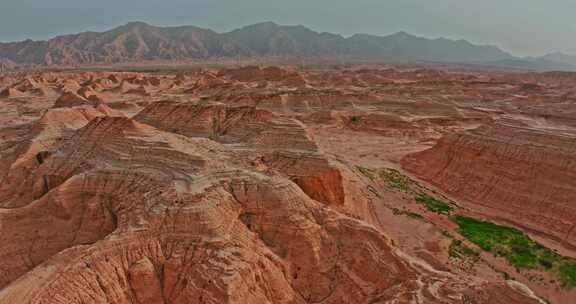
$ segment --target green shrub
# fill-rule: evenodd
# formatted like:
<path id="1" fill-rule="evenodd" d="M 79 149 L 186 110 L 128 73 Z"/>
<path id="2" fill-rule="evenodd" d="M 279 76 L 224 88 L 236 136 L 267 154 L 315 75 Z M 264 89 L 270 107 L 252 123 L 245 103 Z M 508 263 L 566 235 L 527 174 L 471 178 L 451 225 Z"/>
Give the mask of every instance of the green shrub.
<path id="1" fill-rule="evenodd" d="M 403 190 L 405 190 L 405 191 L 409 189 L 409 185 L 411 180 L 406 176 L 401 173 L 397 170 L 393 169 L 385 168 L 380 171 L 380 177 L 384 179 L 391 187 Z"/>
<path id="2" fill-rule="evenodd" d="M 421 193 L 416 196 L 416 201 L 421 204 L 425 206 L 429 211 L 434 212 L 440 214 L 448 215 L 453 211 L 453 207 L 442 201 L 436 199 L 424 193 Z"/>
<path id="3" fill-rule="evenodd" d="M 388 168 L 376 169 L 371 169 L 363 167 L 357 166 L 357 169 L 364 175 L 372 180 L 379 178 L 386 182 L 390 187 L 396 188 L 407 191 L 410 185 L 411 179 L 401 173 L 397 170 Z"/>
<path id="4" fill-rule="evenodd" d="M 505 258 L 510 263 L 518 269 L 536 269 L 538 268 L 556 273 L 562 287 L 567 288 L 571 288 L 576 286 L 576 260 L 568 257 L 564 257 L 529 238 L 526 234 L 514 228 L 499 225 L 489 222 L 461 216 L 453 217 L 454 222 L 459 225 L 460 233 L 469 240 L 484 250 Z"/>
<path id="5" fill-rule="evenodd" d="M 374 180 L 376 176 L 375 175 L 375 170 L 363 167 L 357 166 L 356 168 L 365 176 L 369 178 L 370 180 Z"/>
<path id="6" fill-rule="evenodd" d="M 479 258 L 480 254 L 479 252 L 467 246 L 460 240 L 454 239 L 456 240 L 453 240 L 449 248 L 449 256 L 453 258 L 463 258 L 467 257 L 475 259 Z"/>
<path id="7" fill-rule="evenodd" d="M 572 260 L 573 261 L 566 261 L 561 264 L 558 271 L 559 277 L 562 287 L 569 288 L 576 286 L 576 261 Z"/>
<path id="8" fill-rule="evenodd" d="M 459 225 L 461 234 L 484 250 L 493 253 L 497 256 L 501 256 L 505 258 L 518 269 L 525 268 L 535 268 L 539 263 L 538 254 L 539 248 L 535 242 L 528 238 L 525 234 L 518 230 L 513 228 L 498 225 L 488 222 L 476 220 L 475 219 L 459 216 L 454 218 L 455 223 Z"/>
<path id="9" fill-rule="evenodd" d="M 395 216 L 396 215 L 402 215 L 410 217 L 416 219 L 422 219 L 423 217 L 423 216 L 417 213 L 412 212 L 407 210 L 401 210 L 397 208 L 395 208 L 393 209 L 392 210 Z"/>

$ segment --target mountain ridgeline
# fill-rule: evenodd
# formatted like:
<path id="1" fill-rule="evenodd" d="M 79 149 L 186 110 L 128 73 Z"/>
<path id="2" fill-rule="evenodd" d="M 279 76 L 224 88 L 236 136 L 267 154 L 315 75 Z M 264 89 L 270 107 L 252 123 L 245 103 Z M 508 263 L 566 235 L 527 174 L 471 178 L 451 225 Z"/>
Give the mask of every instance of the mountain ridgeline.
<path id="1" fill-rule="evenodd" d="M 283 26 L 268 22 L 251 25 L 226 33 L 218 33 L 214 31 L 193 26 L 159 27 L 140 22 L 132 22 L 105 32 L 87 32 L 76 34 L 59 36 L 46 41 L 25 40 L 20 42 L 0 43 L 0 60 L 14 64 L 65 65 L 132 62 L 147 60 L 198 60 L 270 57 L 291 58 L 341 58 L 369 60 L 446 62 L 463 63 L 478 63 L 512 60 L 516 58 L 494 46 L 474 45 L 464 40 L 434 39 L 421 38 L 402 32 L 387 36 L 378 36 L 359 34 L 346 38 L 340 35 L 315 32 L 303 26 Z"/>

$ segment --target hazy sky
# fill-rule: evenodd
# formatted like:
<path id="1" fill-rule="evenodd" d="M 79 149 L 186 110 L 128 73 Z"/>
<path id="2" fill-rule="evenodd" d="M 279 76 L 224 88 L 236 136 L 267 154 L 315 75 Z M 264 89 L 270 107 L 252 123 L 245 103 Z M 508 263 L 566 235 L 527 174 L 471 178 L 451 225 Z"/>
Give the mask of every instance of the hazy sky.
<path id="1" fill-rule="evenodd" d="M 0 0 L 0 41 L 14 41 L 28 38 L 45 39 L 60 34 L 84 31 L 103 31 L 130 21 L 143 21 L 156 25 L 195 25 L 223 31 L 262 21 L 272 21 L 282 24 L 302 24 L 318 31 L 325 31 L 342 34 L 346 36 L 356 33 L 366 33 L 380 35 L 390 34 L 401 30 L 428 37 L 463 38 L 475 43 L 495 44 L 517 55 L 541 55 L 548 52 L 559 51 L 576 54 L 576 0 L 339 0 Z"/>

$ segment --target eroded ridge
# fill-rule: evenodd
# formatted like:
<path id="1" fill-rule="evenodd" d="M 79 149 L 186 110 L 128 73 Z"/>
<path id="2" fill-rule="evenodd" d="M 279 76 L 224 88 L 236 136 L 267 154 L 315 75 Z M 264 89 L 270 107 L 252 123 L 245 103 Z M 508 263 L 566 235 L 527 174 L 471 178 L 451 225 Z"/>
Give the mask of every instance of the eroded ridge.
<path id="1" fill-rule="evenodd" d="M 292 67 L 252 67 L 147 73 L 127 72 L 44 72 L 0 76 L 0 126 L 0 303 L 140 303 L 503 303 L 566 303 L 575 297 L 574 290 L 559 283 L 555 275 L 541 267 L 515 270 L 504 258 L 497 258 L 467 238 L 455 220 L 456 216 L 508 223 L 560 252 L 554 261 L 571 261 L 573 240 L 571 196 L 574 192 L 574 124 L 568 115 L 552 115 L 542 108 L 574 111 L 572 97 L 566 92 L 573 83 L 542 74 L 455 73 L 425 69 L 396 69 L 371 67 L 308 69 Z"/>

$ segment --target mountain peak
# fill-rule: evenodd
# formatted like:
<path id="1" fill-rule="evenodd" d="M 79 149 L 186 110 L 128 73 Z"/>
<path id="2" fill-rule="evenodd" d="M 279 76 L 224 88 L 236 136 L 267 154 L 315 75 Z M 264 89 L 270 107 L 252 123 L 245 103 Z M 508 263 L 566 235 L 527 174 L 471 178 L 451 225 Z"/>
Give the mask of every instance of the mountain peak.
<path id="1" fill-rule="evenodd" d="M 413 38 L 418 37 L 404 31 L 400 31 L 391 35 L 391 36 L 401 38 Z"/>
<path id="2" fill-rule="evenodd" d="M 264 21 L 266 22 L 262 22 L 254 24 L 244 27 L 245 28 L 276 28 L 280 26 L 276 23 L 271 21 Z"/>
<path id="3" fill-rule="evenodd" d="M 127 23 L 123 26 L 121 27 L 125 28 L 129 28 L 130 29 L 135 28 L 152 27 L 150 24 L 144 22 L 138 21 L 132 21 Z"/>
<path id="4" fill-rule="evenodd" d="M 191 26 L 159 27 L 139 21 L 133 21 L 109 31 L 100 33 L 94 32 L 63 36 L 58 37 L 55 41 L 42 41 L 40 47 L 31 48 L 29 43 L 17 43 L 4 47 L 0 46 L 0 58 L 9 59 L 20 64 L 44 64 L 48 65 L 67 64 L 81 64 L 101 62 L 119 62 L 143 60 L 165 60 L 221 58 L 226 57 L 308 56 L 314 58 L 345 55 L 350 57 L 380 60 L 384 58 L 405 60 L 405 59 L 440 62 L 480 62 L 508 59 L 512 56 L 498 49 L 490 49 L 472 44 L 464 44 L 446 39 L 431 39 L 420 37 L 401 31 L 389 36 L 380 36 L 360 34 L 348 38 L 328 33 L 319 33 L 302 25 L 285 26 L 269 21 L 254 24 L 226 33 L 218 33 Z M 115 39 L 125 33 L 134 34 L 137 39 Z M 61 56 L 53 56 L 49 54 L 61 54 Z"/>
<path id="5" fill-rule="evenodd" d="M 553 52 L 555 53 L 550 53 L 545 55 L 541 57 L 538 57 L 537 60 L 543 60 L 555 62 L 560 64 L 572 66 L 576 66 L 576 55 L 572 55 L 560 52 Z"/>
<path id="6" fill-rule="evenodd" d="M 278 24 L 272 21 L 263 21 L 265 22 L 260 22 L 253 25 L 255 26 L 279 26 Z"/>

